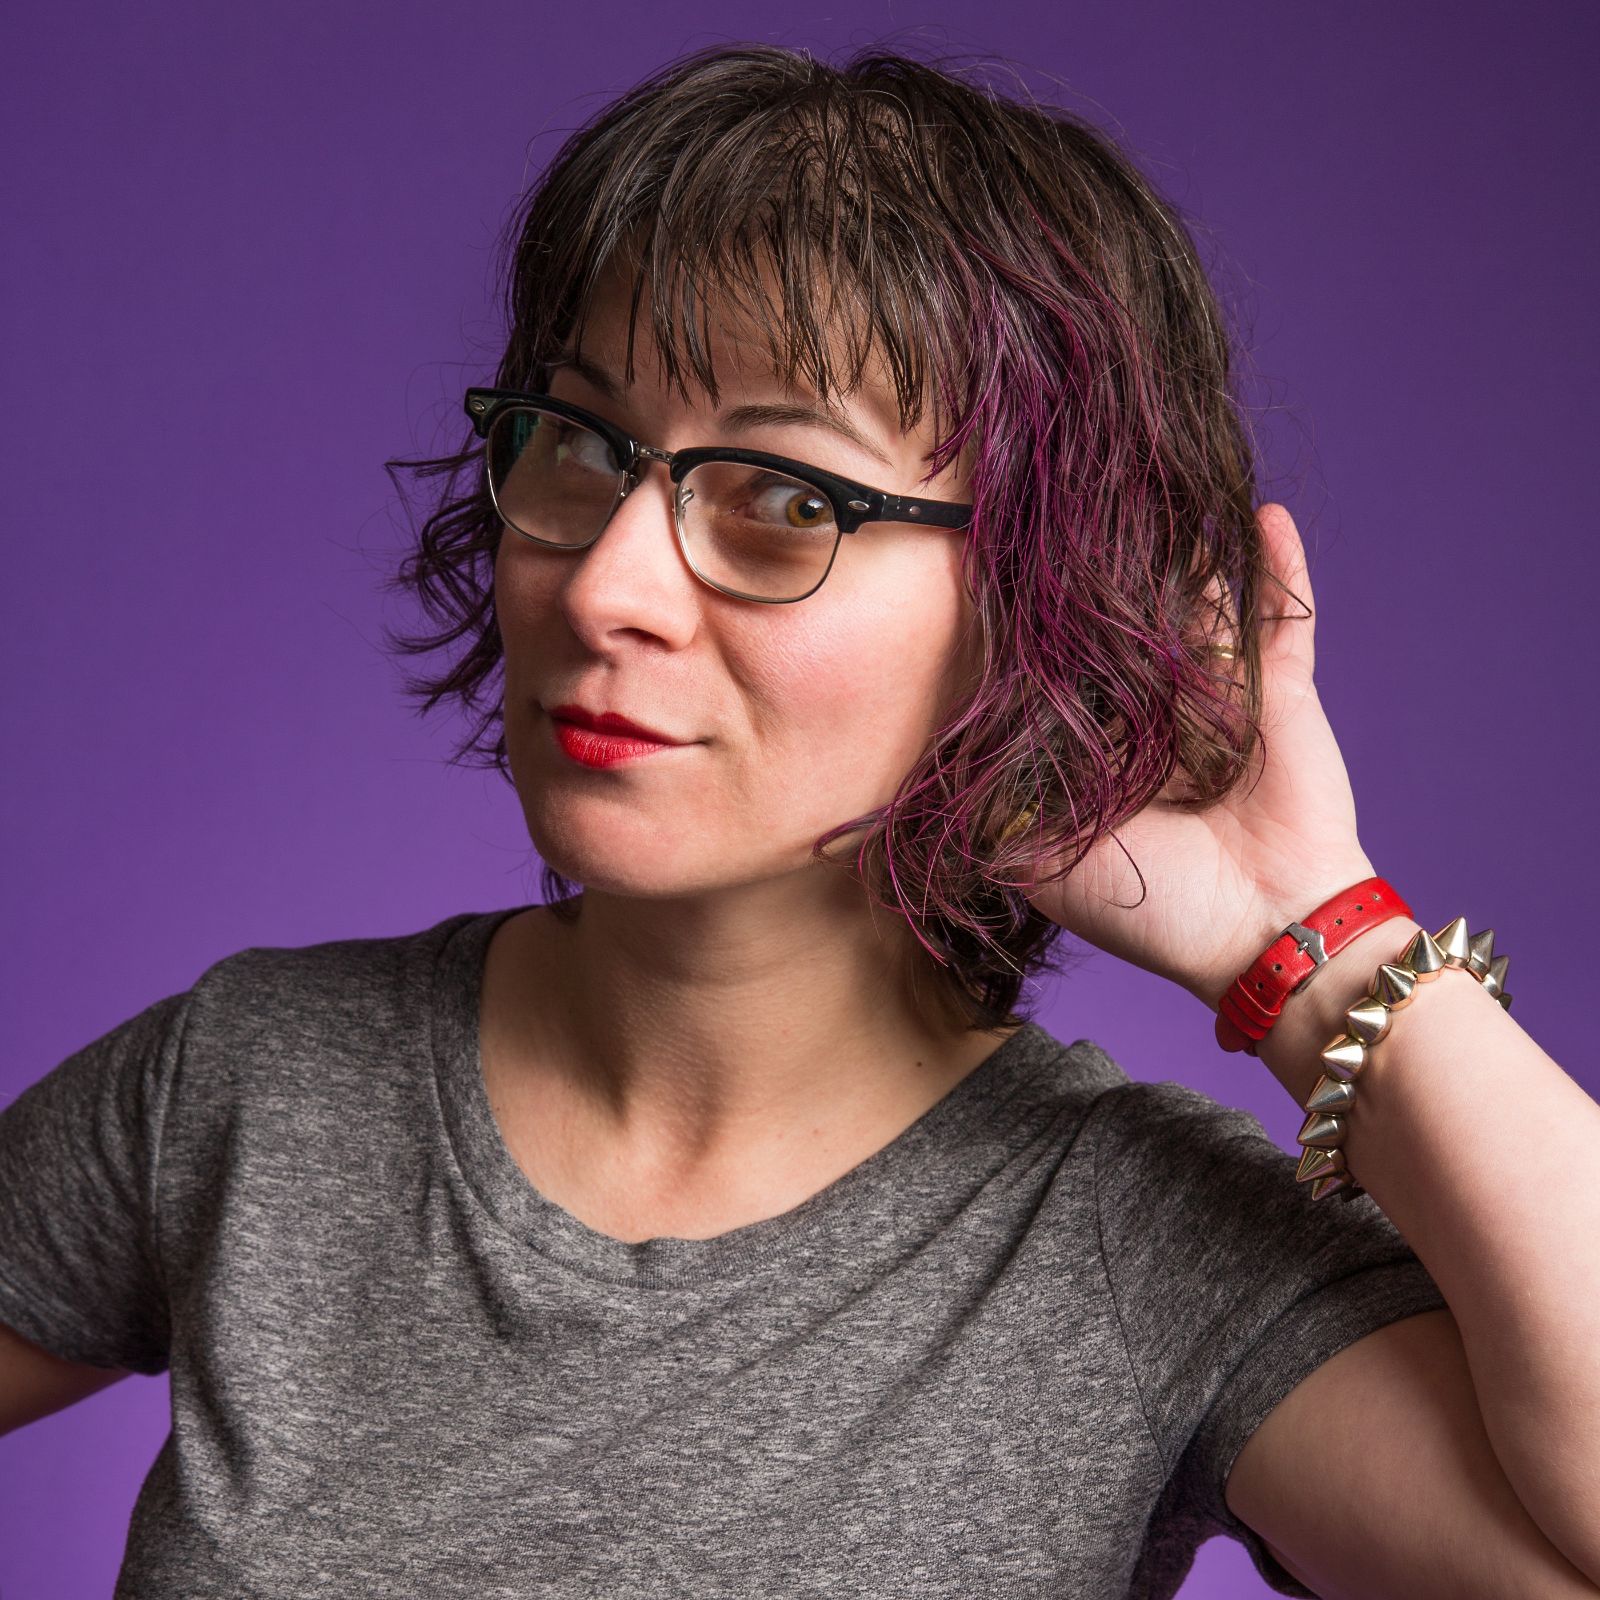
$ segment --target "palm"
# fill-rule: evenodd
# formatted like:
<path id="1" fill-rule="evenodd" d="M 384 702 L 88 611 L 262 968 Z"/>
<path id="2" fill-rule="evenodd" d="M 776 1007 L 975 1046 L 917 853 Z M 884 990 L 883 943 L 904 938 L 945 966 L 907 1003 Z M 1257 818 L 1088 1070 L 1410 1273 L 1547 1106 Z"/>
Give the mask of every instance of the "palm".
<path id="1" fill-rule="evenodd" d="M 1067 878 L 1028 893 L 1039 912 L 1100 949 L 1179 983 L 1213 1007 L 1227 985 L 1283 927 L 1338 890 L 1373 873 L 1358 840 L 1353 796 L 1345 766 L 1313 682 L 1313 621 L 1286 599 L 1283 619 L 1267 623 L 1262 642 L 1264 760 L 1231 795 L 1202 814 L 1174 809 L 1164 793 L 1092 850 Z M 1269 502 L 1256 513 L 1277 574 L 1290 592 L 1313 604 L 1299 535 L 1286 508 Z"/>

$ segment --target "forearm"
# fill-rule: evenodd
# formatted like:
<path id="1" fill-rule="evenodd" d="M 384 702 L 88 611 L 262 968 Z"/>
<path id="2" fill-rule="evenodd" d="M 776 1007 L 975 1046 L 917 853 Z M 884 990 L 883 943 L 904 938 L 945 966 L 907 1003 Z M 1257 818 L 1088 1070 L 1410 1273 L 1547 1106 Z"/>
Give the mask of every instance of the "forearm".
<path id="1" fill-rule="evenodd" d="M 1348 1166 L 1436 1280 L 1459 1327 L 1485 1426 L 1503 1470 L 1534 1521 L 1575 1566 L 1600 1583 L 1600 1185 L 1594 1166 L 1600 1147 L 1600 1107 L 1469 973 L 1448 969 L 1417 987 L 1410 1004 L 1394 1014 L 1387 1036 L 1370 1046 L 1342 1143 Z M 1300 1106 L 1324 1070 L 1318 1053 L 1343 1027 L 1343 1010 L 1366 992 L 1380 961 L 1397 960 L 1419 925 L 1398 917 L 1367 931 L 1332 958 L 1302 993 L 1287 1000 L 1281 1018 L 1260 1048 L 1260 1057 Z M 1318 1204 L 1341 1205 L 1333 1194 Z"/>

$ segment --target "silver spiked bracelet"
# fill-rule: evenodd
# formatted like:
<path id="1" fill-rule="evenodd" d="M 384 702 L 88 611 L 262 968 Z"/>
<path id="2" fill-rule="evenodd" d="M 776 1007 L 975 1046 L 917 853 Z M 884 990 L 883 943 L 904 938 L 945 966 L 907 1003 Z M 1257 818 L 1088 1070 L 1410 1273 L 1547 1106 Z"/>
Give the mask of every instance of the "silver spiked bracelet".
<path id="1" fill-rule="evenodd" d="M 1349 1112 L 1355 1101 L 1355 1082 L 1367 1063 L 1369 1047 L 1389 1033 L 1392 1013 L 1410 1005 L 1417 985 L 1433 980 L 1448 966 L 1467 971 L 1509 1011 L 1512 997 L 1503 987 L 1509 956 L 1493 956 L 1493 929 L 1470 935 L 1466 919 L 1460 916 L 1434 935 L 1420 928 L 1397 961 L 1379 964 L 1369 991 L 1344 1012 L 1345 1027 L 1320 1053 L 1325 1069 L 1303 1107 L 1309 1113 L 1297 1137 L 1304 1150 L 1295 1175 L 1300 1182 L 1310 1182 L 1313 1201 L 1337 1191 L 1345 1201 L 1365 1192 L 1348 1168 L 1342 1147 Z"/>

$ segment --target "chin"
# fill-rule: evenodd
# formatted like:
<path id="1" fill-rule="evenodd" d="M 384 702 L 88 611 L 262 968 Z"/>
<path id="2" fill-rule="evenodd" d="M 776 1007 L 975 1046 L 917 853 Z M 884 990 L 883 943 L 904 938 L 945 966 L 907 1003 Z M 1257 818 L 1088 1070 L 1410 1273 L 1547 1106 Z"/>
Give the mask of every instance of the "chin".
<path id="1" fill-rule="evenodd" d="M 705 840 L 673 836 L 674 830 L 663 828 L 656 817 L 643 814 L 621 815 L 622 807 L 585 797 L 553 806 L 524 808 L 530 842 L 540 858 L 557 872 L 595 892 L 635 898 L 661 898 L 691 893 L 711 885 L 720 863 L 705 858 Z"/>

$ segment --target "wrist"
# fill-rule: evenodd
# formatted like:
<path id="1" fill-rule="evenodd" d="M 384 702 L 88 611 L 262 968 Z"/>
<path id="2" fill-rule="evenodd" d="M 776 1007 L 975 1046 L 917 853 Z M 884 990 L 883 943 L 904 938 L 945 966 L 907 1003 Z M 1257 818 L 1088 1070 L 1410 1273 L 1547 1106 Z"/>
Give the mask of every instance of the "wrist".
<path id="1" fill-rule="evenodd" d="M 1187 986 L 1214 1014 L 1219 1011 L 1223 995 L 1233 984 L 1290 925 L 1300 921 L 1338 894 L 1375 876 L 1375 869 L 1363 853 L 1351 858 L 1343 868 L 1320 873 L 1294 892 L 1292 903 L 1262 901 L 1247 918 L 1241 918 L 1224 952 L 1212 954 L 1204 980 Z"/>
<path id="2" fill-rule="evenodd" d="M 1300 1104 L 1326 1069 L 1319 1055 L 1345 1028 L 1344 1012 L 1369 992 L 1379 964 L 1398 959 L 1422 925 L 1409 916 L 1394 916 L 1363 931 L 1317 969 L 1306 988 L 1288 998 L 1276 1023 L 1257 1047 L 1257 1056 Z"/>

